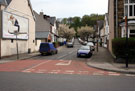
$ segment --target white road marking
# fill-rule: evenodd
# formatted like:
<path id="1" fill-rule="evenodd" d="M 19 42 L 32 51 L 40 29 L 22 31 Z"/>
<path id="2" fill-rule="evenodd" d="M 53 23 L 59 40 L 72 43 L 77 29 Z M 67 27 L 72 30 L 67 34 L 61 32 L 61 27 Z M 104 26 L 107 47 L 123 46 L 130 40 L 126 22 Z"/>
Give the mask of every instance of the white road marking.
<path id="1" fill-rule="evenodd" d="M 52 60 L 48 60 L 48 61 L 43 62 L 36 65 L 30 68 L 23 70 L 23 72 L 32 70 L 37 67 L 43 64 L 50 62 Z"/>
<path id="2" fill-rule="evenodd" d="M 125 74 L 126 76 L 135 77 L 135 75 L 131 74 Z"/>
<path id="3" fill-rule="evenodd" d="M 107 75 L 114 76 L 119 76 L 121 75 L 117 73 L 115 74 L 109 74 Z"/>
<path id="4" fill-rule="evenodd" d="M 66 72 L 73 73 L 75 71 L 71 70 L 66 70 Z"/>
<path id="5" fill-rule="evenodd" d="M 62 70 L 52 70 L 52 72 L 60 72 Z"/>
<path id="6" fill-rule="evenodd" d="M 67 66 L 71 64 L 72 60 L 66 61 L 63 60 L 63 61 L 56 64 L 57 66 L 61 66 L 59 65 L 63 66 L 62 65 Z"/>
<path id="7" fill-rule="evenodd" d="M 57 58 L 59 59 L 63 58 L 70 54 L 74 52 L 75 51 L 72 51 L 67 54 L 63 55 Z"/>
<path id="8" fill-rule="evenodd" d="M 67 54 L 70 54 L 74 52 L 75 51 L 72 51 Z"/>
<path id="9" fill-rule="evenodd" d="M 93 75 L 104 75 L 101 73 L 96 73 L 98 72 L 91 74 Z"/>
<path id="10" fill-rule="evenodd" d="M 23 72 L 30 73 L 32 71 L 21 71 Z"/>
<path id="11" fill-rule="evenodd" d="M 116 72 L 107 72 L 110 74 L 116 74 Z"/>
<path id="12" fill-rule="evenodd" d="M 68 55 L 66 54 L 67 55 L 63 55 L 59 57 L 57 58 L 60 59 Z"/>
<path id="13" fill-rule="evenodd" d="M 54 74 L 58 74 L 58 72 L 49 72 L 47 73 Z"/>

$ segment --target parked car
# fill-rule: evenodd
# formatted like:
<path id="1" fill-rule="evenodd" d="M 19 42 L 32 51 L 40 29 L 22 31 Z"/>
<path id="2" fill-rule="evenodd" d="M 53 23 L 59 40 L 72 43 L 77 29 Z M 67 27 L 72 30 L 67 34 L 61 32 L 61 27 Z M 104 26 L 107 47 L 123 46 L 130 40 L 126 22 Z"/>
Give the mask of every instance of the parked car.
<path id="1" fill-rule="evenodd" d="M 90 46 L 92 51 L 96 50 L 95 49 L 94 43 L 92 42 L 88 42 L 87 45 Z"/>
<path id="2" fill-rule="evenodd" d="M 57 54 L 58 50 L 54 47 L 53 43 L 41 43 L 40 46 L 39 51 L 42 55 L 45 54 L 52 54 L 50 55 L 54 54 Z"/>
<path id="3" fill-rule="evenodd" d="M 87 41 L 85 41 L 84 40 L 83 45 L 87 45 Z"/>
<path id="4" fill-rule="evenodd" d="M 73 47 L 74 45 L 74 43 L 72 42 L 67 42 L 66 45 L 68 47 Z"/>
<path id="5" fill-rule="evenodd" d="M 84 45 L 86 46 L 82 46 L 78 49 L 77 53 L 77 57 L 83 56 L 87 57 L 91 57 L 92 56 L 92 52 L 90 48 L 90 46 Z"/>

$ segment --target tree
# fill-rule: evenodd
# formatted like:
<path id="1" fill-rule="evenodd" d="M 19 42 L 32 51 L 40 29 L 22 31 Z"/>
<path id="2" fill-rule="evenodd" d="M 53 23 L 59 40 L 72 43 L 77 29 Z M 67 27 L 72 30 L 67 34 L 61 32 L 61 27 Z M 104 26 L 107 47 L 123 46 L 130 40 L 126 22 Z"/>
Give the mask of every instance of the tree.
<path id="1" fill-rule="evenodd" d="M 60 36 L 64 38 L 66 38 L 67 41 L 72 39 L 75 35 L 75 32 L 73 28 L 69 28 L 69 26 L 64 24 L 60 24 L 62 25 L 59 25 L 58 31 L 59 35 Z"/>
<path id="2" fill-rule="evenodd" d="M 72 22 L 69 26 L 71 27 L 69 28 L 74 28 L 74 29 L 76 33 L 76 37 L 77 35 L 77 29 L 81 27 L 81 18 L 79 17 L 74 17 L 72 18 Z"/>
<path id="3" fill-rule="evenodd" d="M 61 22 L 63 24 L 67 24 L 67 18 L 63 18 Z"/>
<path id="4" fill-rule="evenodd" d="M 92 27 L 86 26 L 84 27 L 82 27 L 78 29 L 78 33 L 81 39 L 83 40 L 87 40 L 88 42 L 88 38 L 92 36 L 94 33 L 94 31 Z"/>

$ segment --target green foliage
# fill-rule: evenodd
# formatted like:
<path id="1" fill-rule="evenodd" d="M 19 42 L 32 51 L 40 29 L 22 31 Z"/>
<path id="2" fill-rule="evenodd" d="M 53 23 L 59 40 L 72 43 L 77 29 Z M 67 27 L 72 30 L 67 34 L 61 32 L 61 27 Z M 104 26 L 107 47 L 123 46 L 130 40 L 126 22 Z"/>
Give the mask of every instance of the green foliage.
<path id="1" fill-rule="evenodd" d="M 117 39 L 113 39 L 112 42 L 112 47 L 114 55 L 118 58 L 125 58 L 127 53 L 126 44 L 126 38 L 115 38 Z M 129 38 L 128 41 L 128 53 L 130 62 L 134 61 L 135 63 L 135 38 Z"/>
<path id="2" fill-rule="evenodd" d="M 57 42 L 53 42 L 53 44 L 55 48 L 59 47 L 59 43 Z"/>
<path id="3" fill-rule="evenodd" d="M 76 35 L 78 35 L 78 31 L 77 30 L 83 26 L 88 26 L 92 27 L 97 24 L 97 20 L 104 20 L 104 15 L 92 14 L 90 15 L 84 15 L 82 18 L 78 17 L 73 17 L 65 18 L 62 20 L 62 24 L 66 24 L 69 25 L 70 28 L 74 28 L 74 29 L 76 33 Z"/>
<path id="4" fill-rule="evenodd" d="M 70 24 L 70 28 L 74 28 L 76 32 L 77 30 L 77 28 L 81 27 L 81 18 L 79 17 L 74 17 L 73 16 L 72 21 Z"/>
<path id="5" fill-rule="evenodd" d="M 67 24 L 67 18 L 63 18 L 61 22 L 63 23 L 61 24 Z"/>

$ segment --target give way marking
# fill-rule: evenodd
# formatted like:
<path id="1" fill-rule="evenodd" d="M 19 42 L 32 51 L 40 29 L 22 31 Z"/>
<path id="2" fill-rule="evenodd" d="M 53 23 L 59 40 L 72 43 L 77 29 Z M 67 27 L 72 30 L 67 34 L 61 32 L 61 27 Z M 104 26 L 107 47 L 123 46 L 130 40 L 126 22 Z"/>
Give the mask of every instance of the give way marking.
<path id="1" fill-rule="evenodd" d="M 59 61 L 62 61 L 56 64 L 58 66 L 62 65 L 60 66 L 67 66 L 71 64 L 72 60 L 67 61 L 61 60 Z"/>

